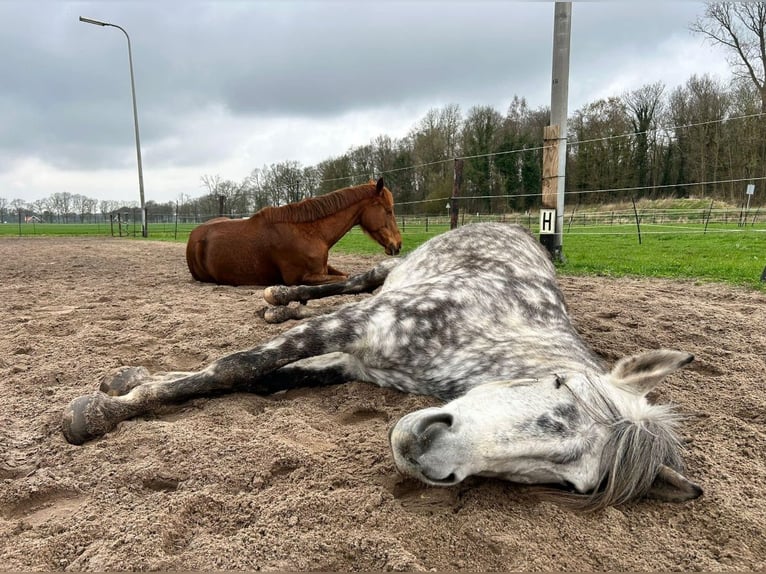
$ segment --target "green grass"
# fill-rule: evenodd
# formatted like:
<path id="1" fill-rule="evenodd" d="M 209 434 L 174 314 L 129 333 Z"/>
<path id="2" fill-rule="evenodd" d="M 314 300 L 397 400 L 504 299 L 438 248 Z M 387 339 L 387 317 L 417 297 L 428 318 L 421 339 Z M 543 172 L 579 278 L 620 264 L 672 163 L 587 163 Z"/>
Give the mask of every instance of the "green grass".
<path id="1" fill-rule="evenodd" d="M 23 223 L 20 225 L 17 223 L 5 223 L 0 225 L 0 237 L 37 236 L 103 236 L 110 235 L 110 227 L 108 223 L 94 224 L 69 224 L 47 223 Z M 115 233 L 117 233 L 116 226 L 115 227 Z M 138 233 L 140 236 L 140 227 Z"/>
<path id="2" fill-rule="evenodd" d="M 725 282 L 759 288 L 766 287 L 759 279 L 766 265 L 766 228 L 709 226 L 707 233 L 668 233 L 667 227 L 642 225 L 642 244 L 638 243 L 635 227 L 623 234 L 598 235 L 589 233 L 609 233 L 610 228 L 588 228 L 588 234 L 574 232 L 564 235 L 562 248 L 567 262 L 559 265 L 560 272 L 566 274 L 591 274 L 615 276 L 640 276 Z"/>
<path id="3" fill-rule="evenodd" d="M 113 226 L 107 223 L 86 224 L 74 223 L 67 224 L 53 223 L 10 223 L 0 224 L 0 237 L 34 236 L 38 237 L 79 236 L 112 236 L 119 237 L 120 230 L 117 224 Z M 199 224 L 181 224 L 177 226 L 173 223 L 149 223 L 149 230 L 150 240 L 175 240 L 186 241 L 191 230 Z M 140 237 L 141 233 L 140 223 L 136 225 L 122 225 L 122 237 Z"/>
<path id="4" fill-rule="evenodd" d="M 378 254 L 383 252 L 382 247 L 358 228 L 354 228 L 343 237 L 333 248 L 333 250 L 341 253 L 354 254 Z M 423 229 L 408 231 L 402 233 L 402 254 L 407 254 L 429 239 L 448 230 L 450 226 L 429 226 L 428 233 Z"/>
<path id="5" fill-rule="evenodd" d="M 642 276 L 704 281 L 724 282 L 760 289 L 766 289 L 760 277 L 766 266 L 766 224 L 761 223 L 740 228 L 735 224 L 710 224 L 707 233 L 700 233 L 704 228 L 699 224 L 680 226 L 641 224 L 642 244 L 638 243 L 635 226 L 572 226 L 570 230 L 565 226 L 562 248 L 567 262 L 558 265 L 560 273 L 566 275 Z M 111 236 L 109 224 L 30 224 L 21 224 L 21 236 Z M 354 228 L 335 245 L 333 252 L 356 254 L 382 254 L 382 248 L 358 228 Z M 446 225 L 429 225 L 428 229 L 407 223 L 403 235 L 403 254 L 408 253 L 430 238 L 449 229 Z M 186 241 L 195 224 L 149 224 L 150 240 Z M 19 224 L 0 224 L 0 236 L 20 236 Z M 131 240 L 134 236 L 132 227 L 127 231 Z M 140 230 L 135 234 L 140 241 Z"/>
<path id="6" fill-rule="evenodd" d="M 675 233 L 668 226 L 642 225 L 642 244 L 638 243 L 635 226 L 612 226 L 577 228 L 563 234 L 563 251 L 566 262 L 557 266 L 561 274 L 571 275 L 637 276 L 724 282 L 762 289 L 766 288 L 760 277 L 766 265 L 766 225 L 739 228 L 735 225 L 710 225 L 704 235 L 701 226 L 690 226 Z M 333 249 L 342 253 L 380 254 L 382 248 L 357 229 L 352 229 Z M 407 254 L 429 238 L 446 231 L 447 227 L 431 226 L 427 234 L 423 229 L 403 232 L 403 253 Z"/>

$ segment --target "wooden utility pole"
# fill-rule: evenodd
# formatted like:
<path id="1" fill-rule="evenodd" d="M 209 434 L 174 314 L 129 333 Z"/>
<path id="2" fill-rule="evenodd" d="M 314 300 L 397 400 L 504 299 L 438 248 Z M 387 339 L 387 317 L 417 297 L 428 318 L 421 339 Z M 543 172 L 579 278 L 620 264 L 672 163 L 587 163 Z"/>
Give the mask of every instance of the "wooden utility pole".
<path id="1" fill-rule="evenodd" d="M 555 232 L 559 174 L 559 125 L 551 125 L 544 127 L 542 187 L 542 201 L 540 217 L 540 241 L 553 256 L 556 252 Z"/>
<path id="2" fill-rule="evenodd" d="M 556 260 L 563 261 L 562 240 L 564 213 L 565 174 L 567 151 L 567 117 L 571 23 L 571 2 L 555 2 L 551 98 L 551 125 L 546 128 L 545 134 L 543 188 L 543 210 L 541 210 L 541 228 L 547 222 L 543 219 L 554 215 L 550 210 L 555 209 L 554 234 L 541 235 L 541 242 L 545 245 Z M 546 163 L 546 151 L 550 155 Z"/>

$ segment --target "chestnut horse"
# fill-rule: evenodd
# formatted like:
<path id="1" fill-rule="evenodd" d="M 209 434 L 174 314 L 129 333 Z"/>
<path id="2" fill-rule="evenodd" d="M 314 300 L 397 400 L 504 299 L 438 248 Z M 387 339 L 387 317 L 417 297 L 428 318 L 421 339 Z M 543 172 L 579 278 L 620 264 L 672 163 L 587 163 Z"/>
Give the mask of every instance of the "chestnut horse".
<path id="1" fill-rule="evenodd" d="M 247 219 L 239 220 L 216 218 L 197 227 L 192 231 L 187 242 L 186 259 L 192 276 L 199 281 L 231 285 L 316 285 L 346 280 L 346 274 L 328 265 L 328 253 L 331 247 L 354 226 L 358 225 L 384 248 L 388 255 L 397 255 L 401 248 L 401 236 L 394 216 L 393 197 L 381 177 L 378 181 L 338 190 L 328 194 L 279 207 L 266 207 Z"/>

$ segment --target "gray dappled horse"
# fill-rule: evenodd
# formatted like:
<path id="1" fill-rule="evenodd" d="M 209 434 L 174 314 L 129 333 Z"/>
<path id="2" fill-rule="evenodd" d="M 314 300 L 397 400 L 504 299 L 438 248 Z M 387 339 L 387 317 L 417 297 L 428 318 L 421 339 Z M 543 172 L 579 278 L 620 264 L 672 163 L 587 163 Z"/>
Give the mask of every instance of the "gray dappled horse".
<path id="1" fill-rule="evenodd" d="M 499 224 L 468 225 L 430 240 L 403 259 L 386 261 L 362 277 L 382 286 L 376 295 L 298 324 L 267 343 L 220 358 L 198 372 L 150 374 L 142 367 L 125 367 L 102 383 L 101 391 L 73 400 L 64 412 L 63 431 L 68 441 L 77 445 L 108 432 L 124 419 L 151 412 L 162 405 L 214 393 L 246 391 L 265 394 L 298 387 L 327 385 L 357 380 L 412 393 L 432 395 L 448 402 L 443 407 L 422 409 L 402 417 L 389 432 L 394 463 L 401 472 L 431 485 L 450 486 L 471 475 L 491 476 L 529 484 L 564 485 L 557 492 L 563 500 L 579 508 L 594 509 L 647 496 L 676 501 L 697 498 L 703 490 L 682 475 L 681 445 L 676 433 L 678 417 L 668 406 L 648 404 L 646 394 L 668 375 L 694 359 L 688 352 L 654 350 L 619 360 L 610 372 L 581 339 L 570 321 L 548 254 L 523 227 Z M 277 303 L 310 298 L 313 289 L 343 289 L 337 285 L 268 289 L 264 296 Z M 350 279 L 351 290 L 363 290 L 359 277 Z"/>

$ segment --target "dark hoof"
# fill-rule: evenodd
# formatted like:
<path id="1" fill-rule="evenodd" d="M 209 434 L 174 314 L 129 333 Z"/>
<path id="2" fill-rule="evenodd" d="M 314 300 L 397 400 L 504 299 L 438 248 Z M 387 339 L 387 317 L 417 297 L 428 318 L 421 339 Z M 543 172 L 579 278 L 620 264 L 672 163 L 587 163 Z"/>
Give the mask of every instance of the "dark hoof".
<path id="1" fill-rule="evenodd" d="M 285 305 L 292 301 L 290 294 L 290 287 L 277 285 L 275 286 L 268 287 L 264 289 L 263 296 L 268 303 L 276 306 Z"/>
<path id="2" fill-rule="evenodd" d="M 134 388 L 142 384 L 148 379 L 150 375 L 147 369 L 143 367 L 122 367 L 110 375 L 105 376 L 100 385 L 99 390 L 104 393 L 111 396 L 121 396 L 127 394 Z"/>
<path id="3" fill-rule="evenodd" d="M 286 306 L 279 306 L 266 309 L 263 316 L 264 320 L 268 323 L 275 324 L 282 323 L 288 320 L 299 318 L 297 314 L 297 310 L 295 308 Z"/>
<path id="4" fill-rule="evenodd" d="M 63 414 L 62 431 L 67 441 L 75 445 L 81 445 L 87 441 L 101 436 L 116 426 L 104 417 L 104 407 L 109 398 L 100 392 L 94 394 L 80 397 L 70 402 Z"/>

